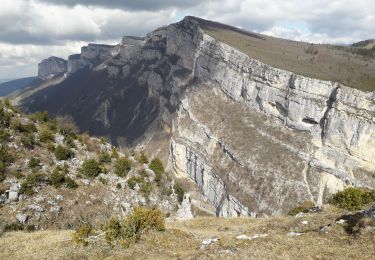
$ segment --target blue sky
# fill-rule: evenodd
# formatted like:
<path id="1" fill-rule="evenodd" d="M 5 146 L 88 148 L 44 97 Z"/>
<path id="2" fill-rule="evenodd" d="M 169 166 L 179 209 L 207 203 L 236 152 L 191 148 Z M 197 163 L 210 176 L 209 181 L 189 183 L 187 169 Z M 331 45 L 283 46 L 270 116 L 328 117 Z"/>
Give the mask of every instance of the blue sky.
<path id="1" fill-rule="evenodd" d="M 335 43 L 346 44 L 375 37 L 375 0 L 359 0 L 355 1 L 343 0 L 270 0 L 266 1 L 262 0 L 193 0 L 187 1 L 179 0 L 39 0 L 1 0 L 0 11 L 0 78 L 17 78 L 36 75 L 38 62 L 52 55 L 61 57 L 66 59 L 68 55 L 80 52 L 80 47 L 90 42 L 117 44 L 123 35 L 143 35 L 160 26 L 169 24 L 180 20 L 186 15 L 192 15 L 240 27 L 250 31 L 254 31 L 278 37 L 318 43 Z"/>

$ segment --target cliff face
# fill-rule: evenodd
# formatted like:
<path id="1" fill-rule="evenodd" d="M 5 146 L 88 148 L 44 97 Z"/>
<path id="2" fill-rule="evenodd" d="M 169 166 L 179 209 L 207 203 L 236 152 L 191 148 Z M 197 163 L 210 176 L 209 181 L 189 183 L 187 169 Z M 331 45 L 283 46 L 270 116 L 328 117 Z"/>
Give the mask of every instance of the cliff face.
<path id="1" fill-rule="evenodd" d="M 303 200 L 312 200 L 319 204 L 332 193 L 349 185 L 369 187 L 375 187 L 375 94 L 352 89 L 336 83 L 313 79 L 268 66 L 205 34 L 200 28 L 200 20 L 188 17 L 181 22 L 160 28 L 143 38 L 125 37 L 121 44 L 114 46 L 92 45 L 82 48 L 81 54 L 69 57 L 67 79 L 58 85 L 40 91 L 23 100 L 23 107 L 30 111 L 48 109 L 52 114 L 65 113 L 72 114 L 82 129 L 98 134 L 111 136 L 113 141 L 123 136 L 130 143 L 151 147 L 155 150 L 164 150 L 160 143 L 169 143 L 169 165 L 179 176 L 191 178 L 215 207 L 217 216 L 229 216 L 283 213 Z"/>
<path id="2" fill-rule="evenodd" d="M 200 31 L 199 46 L 195 51 L 194 75 L 200 81 L 184 98 L 174 123 L 173 140 L 171 144 L 171 159 L 177 172 L 189 175 L 216 206 L 218 215 L 251 215 L 255 213 L 278 214 L 294 206 L 298 201 L 311 200 L 319 204 L 329 195 L 348 185 L 370 187 L 375 187 L 375 94 L 363 92 L 349 88 L 337 83 L 308 78 L 268 66 L 243 54 L 227 45 L 217 41 Z"/>
<path id="3" fill-rule="evenodd" d="M 67 61 L 63 59 L 56 57 L 51 56 L 47 59 L 43 60 L 42 62 L 38 64 L 38 77 L 45 80 L 48 79 L 52 78 L 55 76 L 60 75 L 66 72 L 67 70 Z"/>

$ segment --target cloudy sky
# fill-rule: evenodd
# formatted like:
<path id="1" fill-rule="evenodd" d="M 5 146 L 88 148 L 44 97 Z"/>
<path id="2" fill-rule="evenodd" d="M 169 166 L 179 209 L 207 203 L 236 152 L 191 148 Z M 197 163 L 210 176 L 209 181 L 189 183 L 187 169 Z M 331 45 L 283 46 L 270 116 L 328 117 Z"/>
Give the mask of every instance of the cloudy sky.
<path id="1" fill-rule="evenodd" d="M 87 0 L 1 0 L 0 11 L 0 78 L 18 78 L 37 74 L 37 64 L 43 59 L 53 55 L 61 57 L 66 59 L 68 55 L 80 52 L 80 47 L 90 42 L 114 44 L 118 43 L 123 35 L 132 35 L 141 36 L 157 27 L 181 20 L 186 15 L 192 15 L 233 25 L 249 30 L 279 37 L 313 42 L 345 44 L 369 38 L 375 38 L 375 2 L 371 0 L 271 0 L 205 0 Z"/>

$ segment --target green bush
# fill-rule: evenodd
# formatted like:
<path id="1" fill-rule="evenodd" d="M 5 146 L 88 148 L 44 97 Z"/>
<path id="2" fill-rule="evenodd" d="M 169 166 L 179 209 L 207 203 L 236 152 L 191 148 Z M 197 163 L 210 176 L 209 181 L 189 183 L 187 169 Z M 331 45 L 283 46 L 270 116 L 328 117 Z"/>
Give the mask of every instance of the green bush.
<path id="1" fill-rule="evenodd" d="M 40 142 L 44 143 L 53 142 L 54 140 L 54 135 L 52 131 L 47 128 L 42 128 L 39 133 L 39 138 Z"/>
<path id="2" fill-rule="evenodd" d="M 16 119 L 11 122 L 11 128 L 12 128 L 17 131 L 23 133 L 33 133 L 37 132 L 37 129 L 34 123 L 23 124 L 17 119 Z"/>
<path id="3" fill-rule="evenodd" d="M 22 144 L 25 148 L 30 150 L 34 149 L 35 145 L 37 145 L 37 143 L 35 139 L 33 134 L 26 134 L 21 137 L 21 142 Z"/>
<path id="4" fill-rule="evenodd" d="M 98 162 L 94 159 L 91 159 L 87 160 L 83 163 L 81 168 L 80 169 L 80 173 L 86 176 L 86 177 L 93 178 L 99 175 L 102 171 L 100 163 Z"/>
<path id="5" fill-rule="evenodd" d="M 11 165 L 15 160 L 14 156 L 10 153 L 7 151 L 6 147 L 1 145 L 0 148 L 0 165 L 1 163 L 0 171 L 4 172 L 6 168 L 7 167 Z"/>
<path id="6" fill-rule="evenodd" d="M 88 238 L 92 230 L 91 226 L 86 224 L 87 225 L 83 225 L 77 229 L 73 232 L 72 237 L 72 241 L 78 244 L 80 244 L 84 246 L 87 246 L 88 244 Z"/>
<path id="7" fill-rule="evenodd" d="M 32 121 L 40 123 L 45 123 L 49 121 L 49 115 L 47 111 L 43 111 L 39 112 L 36 112 L 30 115 L 29 117 Z"/>
<path id="8" fill-rule="evenodd" d="M 34 225 L 30 224 L 29 223 L 26 227 L 26 231 L 29 232 L 34 232 L 36 229 Z"/>
<path id="9" fill-rule="evenodd" d="M 181 204 L 184 198 L 184 196 L 185 192 L 180 183 L 176 182 L 174 186 L 174 190 L 177 196 L 178 202 Z"/>
<path id="10" fill-rule="evenodd" d="M 13 117 L 12 113 L 9 112 L 4 110 L 4 108 L 0 108 L 0 124 L 2 127 L 6 127 L 6 128 L 10 127 L 12 118 Z"/>
<path id="11" fill-rule="evenodd" d="M 139 156 L 138 161 L 143 164 L 148 164 L 149 162 L 147 157 L 143 151 L 141 151 Z"/>
<path id="12" fill-rule="evenodd" d="M 152 190 L 152 186 L 151 183 L 144 180 L 142 180 L 142 182 L 140 184 L 140 190 L 141 192 L 145 198 L 148 198 Z"/>
<path id="13" fill-rule="evenodd" d="M 99 161 L 102 163 L 110 163 L 112 158 L 111 159 L 111 155 L 107 152 L 103 151 L 99 154 Z"/>
<path id="14" fill-rule="evenodd" d="M 164 171 L 164 167 L 160 159 L 156 158 L 157 159 L 154 159 L 150 162 L 149 167 L 152 171 L 153 170 L 155 174 L 162 174 Z"/>
<path id="15" fill-rule="evenodd" d="M 104 185 L 107 185 L 108 183 L 107 179 L 103 178 L 104 177 L 99 177 L 99 181 Z"/>
<path id="16" fill-rule="evenodd" d="M 0 171 L 0 183 L 4 181 L 6 177 L 4 173 Z"/>
<path id="17" fill-rule="evenodd" d="M 121 189 L 122 188 L 121 183 L 117 183 L 116 186 L 117 189 Z"/>
<path id="18" fill-rule="evenodd" d="M 367 190 L 356 188 L 350 187 L 342 191 L 338 192 L 331 197 L 328 202 L 333 205 L 337 207 L 342 208 L 349 210 L 358 210 L 370 203 L 375 202 L 375 191 L 373 190 Z"/>
<path id="19" fill-rule="evenodd" d="M 61 145 L 58 145 L 55 149 L 54 153 L 57 160 L 67 160 L 73 157 L 74 155 L 74 153 L 69 149 Z"/>
<path id="20" fill-rule="evenodd" d="M 61 172 L 57 167 L 51 174 L 50 176 L 51 184 L 56 188 L 62 187 L 60 186 L 65 183 L 65 174 Z"/>
<path id="21" fill-rule="evenodd" d="M 296 207 L 292 209 L 288 212 L 288 215 L 292 216 L 296 215 L 301 212 L 305 213 L 309 212 L 310 209 L 314 207 L 315 207 L 315 203 L 311 201 L 305 201 L 301 203 Z"/>
<path id="22" fill-rule="evenodd" d="M 142 234 L 150 230 L 161 231 L 165 230 L 164 215 L 159 209 L 152 209 L 141 207 L 134 207 L 132 213 L 128 215 L 126 219 L 122 222 L 114 219 L 109 222 L 105 229 L 106 233 L 106 239 L 109 244 L 113 246 L 119 244 L 125 247 L 129 247 L 131 243 L 138 241 Z"/>
<path id="23" fill-rule="evenodd" d="M 9 141 L 9 137 L 10 137 L 9 133 L 4 129 L 1 129 L 0 127 L 0 143 L 4 143 Z"/>
<path id="24" fill-rule="evenodd" d="M 23 230 L 24 226 L 16 222 L 13 223 L 7 224 L 6 224 L 3 229 L 4 232 L 8 232 L 19 231 Z"/>
<path id="25" fill-rule="evenodd" d="M 139 177 L 133 176 L 132 177 L 128 179 L 127 183 L 130 188 L 134 190 L 135 186 L 139 181 Z"/>
<path id="26" fill-rule="evenodd" d="M 38 158 L 32 157 L 31 157 L 28 163 L 28 167 L 33 170 L 36 169 L 40 168 L 40 164 L 41 162 Z"/>
<path id="27" fill-rule="evenodd" d="M 50 184 L 50 179 L 44 174 L 38 173 L 34 173 L 27 176 L 25 181 L 23 182 L 22 182 L 19 193 L 22 194 L 28 195 L 30 196 L 34 194 L 34 187 L 39 184 L 41 183 Z"/>
<path id="28" fill-rule="evenodd" d="M 114 148 L 112 148 L 111 154 L 111 158 L 118 159 L 119 157 L 119 155 L 117 150 L 114 146 Z"/>
<path id="29" fill-rule="evenodd" d="M 76 181 L 71 178 L 67 176 L 65 176 L 64 181 L 66 187 L 70 189 L 74 189 L 78 188 L 78 183 L 77 185 Z"/>
<path id="30" fill-rule="evenodd" d="M 122 158 L 118 159 L 115 165 L 115 174 L 121 177 L 125 177 L 127 174 L 131 169 L 131 161 L 126 158 Z"/>

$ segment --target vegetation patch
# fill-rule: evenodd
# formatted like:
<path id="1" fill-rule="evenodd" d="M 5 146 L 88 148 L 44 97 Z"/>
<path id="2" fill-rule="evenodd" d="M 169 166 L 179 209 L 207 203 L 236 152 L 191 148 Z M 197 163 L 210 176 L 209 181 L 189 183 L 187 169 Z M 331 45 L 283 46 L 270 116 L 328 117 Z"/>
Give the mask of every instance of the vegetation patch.
<path id="1" fill-rule="evenodd" d="M 54 153 L 57 160 L 67 160 L 73 157 L 74 155 L 74 153 L 69 149 L 68 148 L 61 145 L 59 145 L 55 148 L 55 152 Z"/>
<path id="2" fill-rule="evenodd" d="M 116 163 L 115 166 L 115 174 L 121 177 L 125 177 L 127 174 L 131 169 L 131 163 L 129 159 L 125 158 L 119 158 Z"/>
<path id="3" fill-rule="evenodd" d="M 356 188 L 350 187 L 346 189 L 335 194 L 329 199 L 329 203 L 337 207 L 349 210 L 356 210 L 360 209 L 369 204 L 375 202 L 375 190 L 367 190 Z"/>
<path id="4" fill-rule="evenodd" d="M 297 215 L 297 214 L 302 212 L 305 213 L 309 212 L 310 209 L 314 207 L 315 207 L 315 203 L 311 201 L 305 201 L 301 203 L 296 207 L 292 209 L 288 212 L 288 215 L 292 216 Z"/>
<path id="5" fill-rule="evenodd" d="M 80 173 L 87 177 L 92 178 L 94 178 L 98 176 L 102 171 L 102 169 L 100 163 L 94 159 L 91 159 L 87 160 L 83 163 L 81 168 L 79 169 Z"/>
<path id="6" fill-rule="evenodd" d="M 122 222 L 113 218 L 106 227 L 105 231 L 106 233 L 106 240 L 109 244 L 113 246 L 118 244 L 126 248 L 130 246 L 133 243 L 138 241 L 143 233 L 152 230 L 161 231 L 165 231 L 165 225 L 164 214 L 160 210 L 155 208 L 135 207 L 132 213 L 128 215 L 126 219 Z"/>

